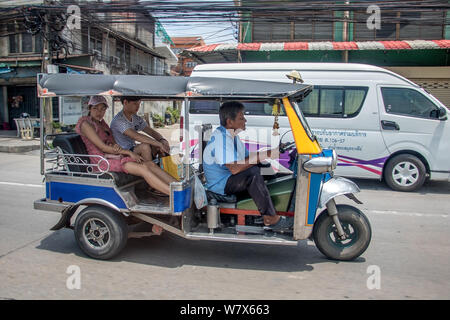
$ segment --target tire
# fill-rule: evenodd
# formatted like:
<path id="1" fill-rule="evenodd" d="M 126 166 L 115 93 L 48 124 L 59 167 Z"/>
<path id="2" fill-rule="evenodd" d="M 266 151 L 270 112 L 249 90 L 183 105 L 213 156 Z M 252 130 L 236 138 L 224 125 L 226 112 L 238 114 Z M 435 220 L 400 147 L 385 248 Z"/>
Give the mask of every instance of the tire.
<path id="1" fill-rule="evenodd" d="M 83 252 L 92 258 L 104 260 L 110 259 L 118 254 L 126 245 L 128 237 L 128 227 L 125 220 L 121 214 L 101 206 L 89 206 L 81 211 L 76 219 L 74 231 L 77 243 Z"/>
<path id="2" fill-rule="evenodd" d="M 426 169 L 424 163 L 416 156 L 409 154 L 401 154 L 392 158 L 387 164 L 384 171 L 384 178 L 388 186 L 392 189 L 396 191 L 410 192 L 419 189 L 425 181 L 426 177 Z"/>
<path id="3" fill-rule="evenodd" d="M 370 243 L 371 239 L 371 226 L 366 216 L 361 211 L 354 207 L 347 205 L 337 205 L 339 220 L 345 232 L 349 237 L 343 241 L 338 238 L 336 228 L 332 218 L 328 214 L 327 210 L 323 211 L 316 220 L 313 230 L 313 238 L 316 245 L 320 252 L 330 259 L 346 261 L 355 259 L 361 255 L 366 250 Z"/>

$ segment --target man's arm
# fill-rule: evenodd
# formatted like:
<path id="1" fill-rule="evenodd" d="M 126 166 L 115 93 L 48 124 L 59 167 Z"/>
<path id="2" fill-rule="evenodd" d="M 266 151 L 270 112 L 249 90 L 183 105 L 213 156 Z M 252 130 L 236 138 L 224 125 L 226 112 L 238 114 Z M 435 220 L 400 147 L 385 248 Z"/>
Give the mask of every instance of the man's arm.
<path id="1" fill-rule="evenodd" d="M 162 147 L 162 143 L 157 141 L 156 140 L 138 132 L 137 132 L 133 129 L 129 128 L 123 132 L 123 134 L 134 140 L 142 143 L 146 143 L 156 147 Z"/>
<path id="2" fill-rule="evenodd" d="M 244 163 L 241 159 L 241 161 L 236 161 L 232 163 L 225 164 L 225 166 L 229 169 L 232 174 L 233 175 L 237 174 L 255 165 L 259 164 L 262 160 L 276 156 L 276 152 L 277 148 L 274 149 L 261 152 L 254 152 L 250 153 L 248 157 L 244 159 Z"/>
<path id="3" fill-rule="evenodd" d="M 242 160 L 231 163 L 225 164 L 225 166 L 229 169 L 232 174 L 233 175 L 237 174 L 257 164 L 258 164 L 258 154 L 256 153 L 251 153 L 248 157 L 244 159 L 244 163 Z"/>
<path id="4" fill-rule="evenodd" d="M 147 126 L 141 131 L 143 131 L 152 137 L 156 140 L 159 141 L 165 138 L 159 133 L 155 130 L 150 127 L 151 126 Z"/>
<path id="5" fill-rule="evenodd" d="M 148 126 L 147 126 L 142 130 L 146 133 L 151 136 L 156 140 L 162 144 L 163 146 L 162 150 L 167 153 L 170 154 L 170 147 L 168 141 L 159 133 L 155 130 L 151 128 Z"/>

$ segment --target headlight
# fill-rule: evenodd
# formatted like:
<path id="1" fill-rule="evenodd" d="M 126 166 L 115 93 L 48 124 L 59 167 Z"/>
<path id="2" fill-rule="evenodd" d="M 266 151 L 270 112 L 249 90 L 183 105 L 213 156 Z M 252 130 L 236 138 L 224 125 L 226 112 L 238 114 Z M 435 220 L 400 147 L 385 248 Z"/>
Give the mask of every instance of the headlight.
<path id="1" fill-rule="evenodd" d="M 333 170 L 334 157 L 316 157 L 307 161 L 303 164 L 303 168 L 307 171 L 313 173 L 322 173 L 329 172 Z"/>

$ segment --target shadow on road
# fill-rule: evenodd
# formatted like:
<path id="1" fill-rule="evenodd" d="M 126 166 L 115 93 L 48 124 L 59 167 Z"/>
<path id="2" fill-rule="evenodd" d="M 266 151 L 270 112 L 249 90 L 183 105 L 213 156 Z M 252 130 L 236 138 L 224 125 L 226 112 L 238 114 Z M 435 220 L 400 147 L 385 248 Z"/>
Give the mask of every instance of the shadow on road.
<path id="1" fill-rule="evenodd" d="M 156 236 L 139 239 L 129 239 L 127 245 L 123 251 L 109 262 L 128 262 L 168 268 L 177 268 L 187 265 L 220 268 L 289 272 L 310 271 L 314 269 L 313 265 L 320 263 L 341 263 L 337 261 L 329 260 L 319 252 L 315 245 L 308 245 L 305 241 L 301 241 L 297 247 L 250 244 L 244 244 L 210 241 L 201 241 L 187 240 L 166 232 L 160 236 Z M 41 241 L 37 249 L 76 255 L 84 258 L 89 259 L 78 247 L 73 236 L 73 231 L 68 229 L 55 232 Z M 346 263 L 359 263 L 366 261 L 361 257 L 355 261 Z"/>

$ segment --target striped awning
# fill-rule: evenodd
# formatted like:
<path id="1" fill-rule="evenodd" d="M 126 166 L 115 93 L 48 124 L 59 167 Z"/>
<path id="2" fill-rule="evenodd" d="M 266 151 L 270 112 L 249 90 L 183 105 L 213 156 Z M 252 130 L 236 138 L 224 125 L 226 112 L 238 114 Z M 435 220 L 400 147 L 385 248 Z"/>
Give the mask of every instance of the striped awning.
<path id="1" fill-rule="evenodd" d="M 196 53 L 218 52 L 237 51 L 285 51 L 330 50 L 413 50 L 436 49 L 450 49 L 450 40 L 405 40 L 401 41 L 365 41 L 357 42 L 353 41 L 343 42 L 290 42 L 268 43 L 247 43 L 225 44 L 214 44 L 191 48 L 186 50 L 187 52 Z"/>

